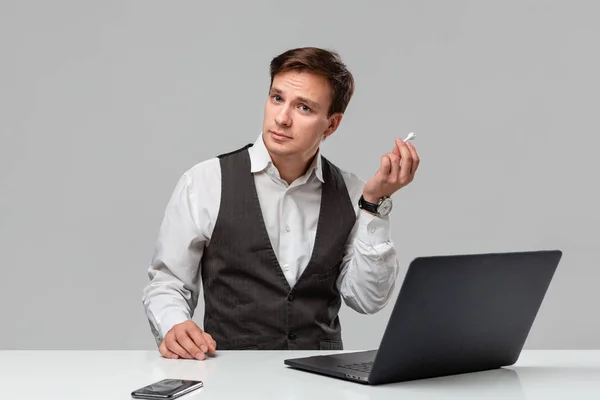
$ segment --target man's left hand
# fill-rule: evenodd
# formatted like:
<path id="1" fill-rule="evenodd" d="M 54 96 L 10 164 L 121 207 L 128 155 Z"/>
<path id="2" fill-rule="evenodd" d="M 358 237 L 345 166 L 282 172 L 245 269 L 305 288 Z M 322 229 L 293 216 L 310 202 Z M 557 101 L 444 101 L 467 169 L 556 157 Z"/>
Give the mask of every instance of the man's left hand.
<path id="1" fill-rule="evenodd" d="M 420 161 L 418 154 L 414 146 L 409 142 L 405 142 L 400 139 L 396 139 L 394 148 L 391 153 L 384 154 L 381 159 L 381 166 L 374 176 L 368 181 L 363 189 L 363 195 L 366 201 L 376 203 L 384 196 L 390 196 L 398 190 L 412 182 Z"/>

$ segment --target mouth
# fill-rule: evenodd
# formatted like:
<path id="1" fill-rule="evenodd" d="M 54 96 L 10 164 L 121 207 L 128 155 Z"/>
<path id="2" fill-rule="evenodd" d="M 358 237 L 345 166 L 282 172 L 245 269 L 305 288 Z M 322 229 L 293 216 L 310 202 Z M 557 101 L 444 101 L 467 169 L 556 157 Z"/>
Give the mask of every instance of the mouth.
<path id="1" fill-rule="evenodd" d="M 280 132 L 278 132 L 270 130 L 271 131 L 269 131 L 274 139 L 279 140 L 290 140 L 293 138 Z"/>

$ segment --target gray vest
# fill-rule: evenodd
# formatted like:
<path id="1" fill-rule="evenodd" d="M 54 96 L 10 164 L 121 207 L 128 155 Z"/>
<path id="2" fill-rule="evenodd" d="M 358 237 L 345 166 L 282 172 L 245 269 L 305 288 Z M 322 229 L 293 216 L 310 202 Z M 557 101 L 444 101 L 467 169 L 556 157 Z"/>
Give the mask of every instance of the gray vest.
<path id="1" fill-rule="evenodd" d="M 322 157 L 323 177 L 321 205 L 313 253 L 308 265 L 292 289 L 289 285 L 276 258 L 264 223 L 251 168 L 247 147 L 219 156 L 222 179 L 220 208 L 211 239 L 202 256 L 202 277 L 205 305 L 204 328 L 216 341 L 218 349 L 289 349 L 294 350 L 315 349 L 332 350 L 343 349 L 338 313 L 341 305 L 341 299 L 336 283 L 347 240 L 356 220 L 356 216 L 343 178 L 337 167 Z"/>

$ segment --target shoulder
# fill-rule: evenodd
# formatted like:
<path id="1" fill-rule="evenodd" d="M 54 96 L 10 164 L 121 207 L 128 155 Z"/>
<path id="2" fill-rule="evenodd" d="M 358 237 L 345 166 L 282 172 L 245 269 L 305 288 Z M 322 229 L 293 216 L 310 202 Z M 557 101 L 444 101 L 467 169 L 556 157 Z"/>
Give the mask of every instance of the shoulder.
<path id="1" fill-rule="evenodd" d="M 180 183 L 185 186 L 189 194 L 192 198 L 199 199 L 207 197 L 214 197 L 220 189 L 220 182 L 221 178 L 219 157 L 213 157 L 193 165 L 181 174 Z"/>
<path id="2" fill-rule="evenodd" d="M 248 149 L 252 146 L 252 144 L 248 144 L 242 147 L 226 153 L 220 154 L 200 162 L 194 165 L 184 172 L 182 178 L 188 187 L 193 188 L 205 189 L 207 186 L 211 189 L 214 185 L 219 186 L 215 189 L 220 189 L 221 175 L 221 164 L 222 160 L 228 159 L 239 154 Z"/>
<path id="3" fill-rule="evenodd" d="M 206 160 L 200 162 L 191 166 L 188 170 L 184 172 L 184 175 L 188 176 L 192 179 L 202 179 L 209 175 L 213 174 L 214 172 L 218 172 L 221 168 L 218 157 L 213 157 Z"/>
<path id="4" fill-rule="evenodd" d="M 189 180 L 194 181 L 201 181 L 209 177 L 216 172 L 219 172 L 220 168 L 220 162 L 218 157 L 213 157 L 200 162 L 190 167 L 187 171 L 184 172 L 184 176 L 188 177 Z"/>

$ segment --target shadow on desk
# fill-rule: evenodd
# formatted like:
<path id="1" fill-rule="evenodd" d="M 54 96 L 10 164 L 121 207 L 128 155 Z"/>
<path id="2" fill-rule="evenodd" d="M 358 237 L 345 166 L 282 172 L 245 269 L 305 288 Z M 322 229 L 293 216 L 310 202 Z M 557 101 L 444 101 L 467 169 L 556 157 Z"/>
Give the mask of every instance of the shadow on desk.
<path id="1" fill-rule="evenodd" d="M 589 367 L 560 367 L 554 366 L 548 367 L 526 366 L 522 367 L 516 366 L 515 367 L 511 367 L 520 377 L 528 379 L 550 379 L 554 380 L 559 379 L 563 379 L 572 381 L 575 380 L 584 380 L 589 379 L 600 380 L 600 367 L 591 366 Z"/>
<path id="2" fill-rule="evenodd" d="M 495 370 L 413 381 L 388 385 L 390 389 L 405 394 L 408 389 L 412 398 L 437 398 L 478 398 L 489 399 L 502 398 L 509 399 L 542 398 L 546 399 L 563 398 L 563 394 L 570 393 L 575 398 L 598 398 L 597 387 L 600 377 L 600 367 L 593 366 L 587 367 L 562 367 L 514 366 Z"/>
<path id="3" fill-rule="evenodd" d="M 297 385 L 304 380 L 303 376 L 307 374 L 311 376 L 310 383 L 319 387 L 317 398 L 335 398 L 357 400 L 410 398 L 416 399 L 526 399 L 523 391 L 518 373 L 512 369 L 504 368 L 492 370 L 408 381 L 371 386 L 348 381 L 343 379 L 327 377 L 316 373 L 304 371 L 297 371 L 290 368 L 296 375 L 294 380 L 289 379 L 289 385 Z M 297 397 L 285 397 L 289 399 Z"/>
<path id="4" fill-rule="evenodd" d="M 518 374 L 521 382 L 527 393 L 534 393 L 541 398 L 553 398 L 558 393 L 570 393 L 570 398 L 585 398 L 596 399 L 600 398 L 598 391 L 598 382 L 600 382 L 600 367 L 595 366 L 583 367 L 571 367 L 549 366 L 548 367 L 526 366 L 520 367 L 516 366 L 513 368 Z"/>

